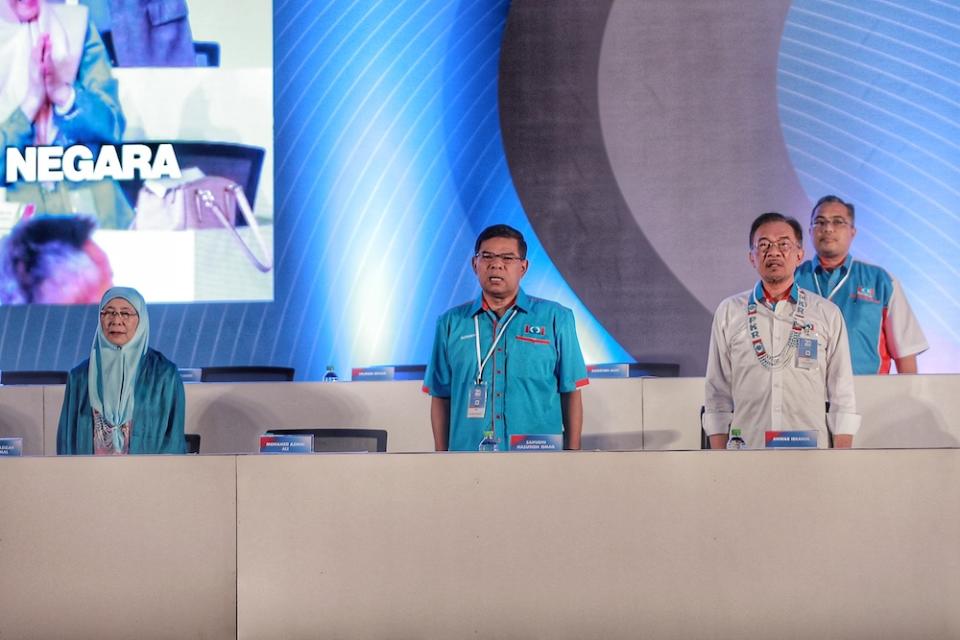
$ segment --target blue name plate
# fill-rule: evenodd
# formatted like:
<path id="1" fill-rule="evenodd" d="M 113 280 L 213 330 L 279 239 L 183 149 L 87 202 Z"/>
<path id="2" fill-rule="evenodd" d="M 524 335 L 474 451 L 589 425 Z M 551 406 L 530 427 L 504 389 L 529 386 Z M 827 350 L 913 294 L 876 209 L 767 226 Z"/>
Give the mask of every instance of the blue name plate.
<path id="1" fill-rule="evenodd" d="M 260 453 L 275 454 L 313 453 L 313 435 L 308 434 L 302 435 L 278 435 L 266 434 L 260 436 Z"/>
<path id="2" fill-rule="evenodd" d="M 588 378 L 630 378 L 629 364 L 625 363 L 613 363 L 607 364 L 587 365 Z"/>
<path id="3" fill-rule="evenodd" d="M 765 448 L 817 448 L 818 440 L 818 431 L 765 431 Z"/>
<path id="4" fill-rule="evenodd" d="M 563 449 L 563 442 L 561 434 L 510 434 L 509 450 L 514 451 L 559 451 Z"/>
<path id="5" fill-rule="evenodd" d="M 352 381 L 393 381 L 395 374 L 395 370 L 394 366 L 377 366 L 373 367 L 352 368 Z"/>
<path id="6" fill-rule="evenodd" d="M 5 456 L 17 457 L 22 456 L 22 437 L 6 437 L 4 438 L 0 438 L 0 457 Z"/>

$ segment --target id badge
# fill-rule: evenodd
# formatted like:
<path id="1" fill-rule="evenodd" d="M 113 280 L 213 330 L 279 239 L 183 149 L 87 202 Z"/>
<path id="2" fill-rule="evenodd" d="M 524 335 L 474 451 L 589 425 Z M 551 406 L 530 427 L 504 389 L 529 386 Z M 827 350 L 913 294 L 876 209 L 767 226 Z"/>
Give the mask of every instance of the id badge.
<path id="1" fill-rule="evenodd" d="M 797 346 L 797 367 L 801 369 L 810 370 L 814 370 L 818 369 L 818 337 L 814 336 L 803 337 L 799 338 Z"/>
<path id="2" fill-rule="evenodd" d="M 486 391 L 487 387 L 486 383 L 479 383 L 472 386 L 468 397 L 467 418 L 484 418 L 486 405 L 487 395 Z"/>

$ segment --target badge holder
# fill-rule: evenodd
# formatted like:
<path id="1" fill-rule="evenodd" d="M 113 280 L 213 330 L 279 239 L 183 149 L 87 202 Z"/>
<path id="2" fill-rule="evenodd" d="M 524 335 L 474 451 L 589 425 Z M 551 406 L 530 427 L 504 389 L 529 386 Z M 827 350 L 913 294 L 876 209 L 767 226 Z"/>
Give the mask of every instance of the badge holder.
<path id="1" fill-rule="evenodd" d="M 487 396 L 486 389 L 487 385 L 484 381 L 473 385 L 470 391 L 468 399 L 467 415 L 467 419 L 476 418 L 485 418 L 485 412 Z"/>
<path id="2" fill-rule="evenodd" d="M 817 335 L 806 332 L 803 337 L 799 337 L 797 345 L 797 357 L 796 364 L 797 368 L 807 370 L 818 370 L 819 366 L 818 357 L 818 351 L 819 345 Z"/>

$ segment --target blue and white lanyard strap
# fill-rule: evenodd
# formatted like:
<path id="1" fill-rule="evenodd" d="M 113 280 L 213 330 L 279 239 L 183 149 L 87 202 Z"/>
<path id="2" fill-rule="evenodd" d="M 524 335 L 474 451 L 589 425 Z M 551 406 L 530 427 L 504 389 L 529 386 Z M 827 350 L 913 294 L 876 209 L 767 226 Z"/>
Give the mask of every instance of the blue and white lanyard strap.
<path id="1" fill-rule="evenodd" d="M 798 289 L 798 299 L 793 318 L 791 333 L 787 342 L 776 356 L 772 356 L 767 352 L 762 340 L 757 324 L 757 307 L 756 292 L 754 291 L 747 306 L 748 329 L 755 356 L 763 367 L 769 369 L 779 369 L 785 366 L 789 361 L 788 357 L 791 351 L 796 348 L 799 341 L 800 333 L 805 327 L 803 322 L 806 304 L 806 297 L 803 289 Z"/>
<path id="2" fill-rule="evenodd" d="M 844 276 L 830 291 L 828 295 L 824 296 L 821 288 L 819 278 L 814 270 L 813 279 L 817 289 L 817 293 L 821 296 L 832 301 L 832 298 L 837 291 L 841 288 L 851 275 L 852 269 L 848 269 L 847 273 Z"/>
<path id="3" fill-rule="evenodd" d="M 476 378 L 476 384 L 480 384 L 482 379 L 482 373 L 484 368 L 504 334 L 509 324 L 516 315 L 518 310 L 514 308 L 511 314 L 501 326 L 494 340 L 485 357 L 481 358 L 480 336 L 478 315 L 474 315 L 476 353 L 478 365 L 478 372 Z"/>

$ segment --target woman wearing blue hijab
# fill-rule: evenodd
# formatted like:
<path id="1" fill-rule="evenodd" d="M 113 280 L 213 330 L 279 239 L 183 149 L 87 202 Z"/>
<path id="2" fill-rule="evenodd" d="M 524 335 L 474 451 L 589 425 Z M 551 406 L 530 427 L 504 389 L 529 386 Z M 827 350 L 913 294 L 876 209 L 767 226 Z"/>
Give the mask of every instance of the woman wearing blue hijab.
<path id="1" fill-rule="evenodd" d="M 114 287 L 105 292 L 100 304 L 100 323 L 94 339 L 90 357 L 70 372 L 61 411 L 57 437 L 57 454 L 88 454 L 107 455 L 185 453 L 184 426 L 184 389 L 177 367 L 160 353 L 148 347 L 149 335 L 149 320 L 144 300 L 134 288 Z"/>

